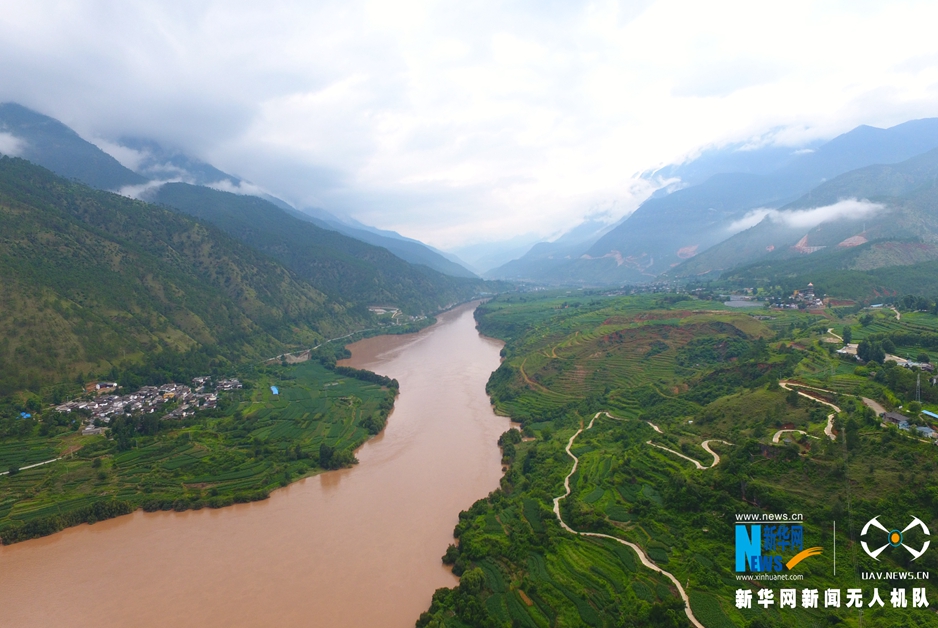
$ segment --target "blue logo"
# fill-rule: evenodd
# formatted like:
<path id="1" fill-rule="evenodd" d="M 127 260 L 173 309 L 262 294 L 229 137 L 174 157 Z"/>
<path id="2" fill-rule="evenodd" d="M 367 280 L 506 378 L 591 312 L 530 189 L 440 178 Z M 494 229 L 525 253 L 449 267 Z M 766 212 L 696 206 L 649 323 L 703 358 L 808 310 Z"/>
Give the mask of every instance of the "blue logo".
<path id="1" fill-rule="evenodd" d="M 782 572 L 785 568 L 790 569 L 807 557 L 821 553 L 821 547 L 803 549 L 803 525 L 791 525 L 735 524 L 735 541 L 736 545 L 735 572 Z M 785 562 L 782 555 L 792 551 L 798 552 L 791 559 Z"/>

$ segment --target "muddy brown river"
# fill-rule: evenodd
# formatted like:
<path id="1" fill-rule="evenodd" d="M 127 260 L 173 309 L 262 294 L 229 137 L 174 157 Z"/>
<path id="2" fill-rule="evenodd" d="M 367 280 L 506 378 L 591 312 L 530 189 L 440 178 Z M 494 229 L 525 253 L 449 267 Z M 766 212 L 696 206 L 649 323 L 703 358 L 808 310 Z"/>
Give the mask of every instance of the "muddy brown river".
<path id="1" fill-rule="evenodd" d="M 274 492 L 269 500 L 222 509 L 172 513 L 137 513 L 114 520 L 71 528 L 53 536 L 0 548 L 0 626 L 56 628 L 148 626 L 411 627 L 438 587 L 453 586 L 457 580 L 439 561 L 451 539 L 458 512 L 497 487 L 501 473 L 497 437 L 510 426 L 506 418 L 494 416 L 484 389 L 489 374 L 498 366 L 501 343 L 478 335 L 470 306 L 464 306 L 442 316 L 436 325 L 416 335 L 376 337 L 351 345 L 353 356 L 346 364 L 395 377 L 402 389 L 385 431 L 356 452 L 361 464 L 351 469 L 321 474 Z"/>

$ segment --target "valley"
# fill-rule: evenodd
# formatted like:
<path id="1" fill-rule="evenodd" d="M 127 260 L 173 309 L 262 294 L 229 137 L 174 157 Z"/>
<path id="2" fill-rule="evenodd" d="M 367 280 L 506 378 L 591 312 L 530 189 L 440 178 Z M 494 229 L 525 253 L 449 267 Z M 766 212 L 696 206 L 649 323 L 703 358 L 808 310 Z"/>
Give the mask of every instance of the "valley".
<path id="1" fill-rule="evenodd" d="M 804 626 L 816 624 L 937 626 L 927 602 L 938 594 L 928 575 L 938 564 L 927 545 L 938 499 L 938 379 L 933 376 L 938 357 L 938 127 L 931 118 L 880 129 L 864 126 L 789 154 L 776 147 L 707 155 L 641 175 L 657 191 L 615 225 L 596 216 L 479 278 L 452 256 L 396 233 L 285 200 L 154 140 L 124 138 L 107 153 L 55 119 L 8 102 L 0 106 L 0 141 L 11 136 L 21 157 L 0 156 L 0 428 L 0 604 L 18 626 L 58 623 L 75 613 L 77 625 L 100 625 L 93 592 L 120 591 L 107 607 L 110 626 L 147 615 L 152 583 L 174 590 L 173 622 L 219 625 L 276 618 L 278 625 L 374 625 L 464 628 Z M 130 550 L 151 533 L 160 539 L 136 562 Z M 67 573 L 86 563 L 96 570 L 78 588 Z M 226 551 L 237 554 L 238 576 L 230 580 Z M 875 530 L 888 533 L 889 544 L 871 550 Z M 187 566 L 178 581 L 165 560 Z M 35 592 L 52 601 L 37 612 Z"/>

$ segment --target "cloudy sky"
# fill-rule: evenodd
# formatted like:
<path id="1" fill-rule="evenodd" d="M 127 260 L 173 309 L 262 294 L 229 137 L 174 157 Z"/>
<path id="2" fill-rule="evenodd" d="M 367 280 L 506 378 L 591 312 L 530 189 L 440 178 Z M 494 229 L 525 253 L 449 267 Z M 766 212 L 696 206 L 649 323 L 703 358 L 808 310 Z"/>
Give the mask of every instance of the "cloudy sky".
<path id="1" fill-rule="evenodd" d="M 16 101 L 64 121 L 90 140 L 113 141 L 123 136 L 144 136 L 179 148 L 253 182 L 299 206 L 317 206 L 447 248 L 528 233 L 549 237 L 596 213 L 616 218 L 629 213 L 650 189 L 635 173 L 680 159 L 704 146 L 758 137 L 787 145 L 833 136 L 862 123 L 885 127 L 913 118 L 938 116 L 938 2 L 786 2 L 718 1 L 580 2 L 551 0 L 508 2 L 358 1 L 176 2 L 7 0 L 0 15 L 0 101 Z"/>

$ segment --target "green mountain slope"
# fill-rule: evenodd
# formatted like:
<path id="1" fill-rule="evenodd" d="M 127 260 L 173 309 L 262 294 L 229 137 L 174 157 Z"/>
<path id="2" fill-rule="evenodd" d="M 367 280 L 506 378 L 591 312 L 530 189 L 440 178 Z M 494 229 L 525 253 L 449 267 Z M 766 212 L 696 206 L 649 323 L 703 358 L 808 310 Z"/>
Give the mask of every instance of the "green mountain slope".
<path id="1" fill-rule="evenodd" d="M 0 107 L 0 131 L 16 138 L 18 145 L 15 156 L 27 159 L 69 179 L 75 179 L 97 189 L 118 190 L 126 186 L 143 184 L 150 180 L 164 180 L 170 177 L 203 186 L 224 182 L 237 186 L 243 183 L 241 179 L 220 170 L 209 164 L 180 152 L 168 150 L 155 141 L 138 138 L 123 138 L 120 144 L 135 151 L 142 156 L 134 172 L 57 120 L 14 103 L 2 103 Z M 412 264 L 422 264 L 442 273 L 456 277 L 476 278 L 475 274 L 420 242 L 403 237 L 395 233 L 344 224 L 327 214 L 323 217 L 315 217 L 295 209 L 275 197 L 262 194 L 262 198 L 300 219 L 375 246 L 386 248 L 398 257 Z"/>
<path id="2" fill-rule="evenodd" d="M 404 237 L 394 232 L 353 226 L 342 222 L 324 211 L 316 215 L 284 206 L 284 211 L 298 218 L 312 223 L 324 229 L 335 231 L 369 244 L 387 249 L 398 257 L 412 264 L 421 264 L 444 274 L 456 277 L 477 278 L 477 275 L 463 266 L 449 259 L 421 242 Z"/>
<path id="3" fill-rule="evenodd" d="M 762 260 L 771 265 L 792 257 L 810 256 L 822 258 L 817 263 L 827 267 L 828 263 L 824 258 L 862 243 L 877 240 L 901 241 L 911 245 L 916 240 L 938 244 L 938 149 L 895 165 L 872 166 L 852 171 L 826 182 L 751 228 L 741 232 L 686 262 L 669 272 L 668 277 L 690 278 L 716 274 Z M 799 211 L 828 206 L 849 198 L 868 200 L 883 205 L 882 211 L 859 217 L 834 217 L 813 228 L 798 226 L 797 220 L 791 220 Z M 896 258 L 897 251 L 905 245 L 896 244 L 889 248 L 889 255 L 875 256 L 876 250 L 867 249 L 863 261 L 847 255 L 840 267 L 867 270 L 896 263 L 913 263 L 922 260 L 922 247 L 913 247 Z"/>
<path id="4" fill-rule="evenodd" d="M 731 271 L 720 282 L 735 287 L 762 287 L 779 296 L 786 296 L 812 282 L 817 293 L 869 303 L 907 294 L 931 297 L 938 295 L 938 245 L 920 243 L 875 242 L 853 251 L 823 257 L 794 259 L 775 262 L 762 262 Z M 880 258 L 890 256 L 895 263 L 870 269 L 864 268 L 856 263 L 868 257 Z"/>
<path id="5" fill-rule="evenodd" d="M 21 159 L 1 158 L 0 163 L 0 394 L 123 362 L 141 362 L 158 354 L 199 350 L 226 359 L 274 355 L 288 347 L 312 343 L 323 336 L 330 337 L 364 323 L 271 259 L 236 241 L 215 228 L 170 211 L 64 180 Z"/>
<path id="6" fill-rule="evenodd" d="M 0 108 L 0 130 L 17 138 L 21 144 L 17 155 L 38 164 L 68 179 L 76 179 L 98 189 L 116 190 L 124 186 L 146 183 L 146 178 L 126 168 L 115 159 L 81 137 L 67 126 L 56 120 L 14 103 L 1 103 Z"/>
<path id="7" fill-rule="evenodd" d="M 749 172 L 718 172 L 703 182 L 662 196 L 654 195 L 629 216 L 589 246 L 564 254 L 565 259 L 552 258 L 540 259 L 530 253 L 523 264 L 511 263 L 486 275 L 554 284 L 579 285 L 604 285 L 647 282 L 724 241 L 732 234 L 731 226 L 756 208 L 779 208 L 797 199 L 828 179 L 865 166 L 900 162 L 938 147 L 938 118 L 911 121 L 886 130 L 861 126 L 830 141 L 813 151 L 796 156 L 779 169 L 761 174 Z M 747 160 L 739 159 L 733 162 L 742 168 Z M 687 268 L 690 275 L 701 272 Z"/>
<path id="8" fill-rule="evenodd" d="M 859 547 L 866 521 L 908 521 L 912 512 L 934 520 L 934 470 L 938 454 L 933 442 L 884 424 L 862 397 L 904 414 L 914 426 L 927 423 L 918 410 L 938 410 L 938 391 L 911 369 L 873 363 L 859 369 L 855 358 L 838 356 L 835 344 L 817 340 L 834 322 L 822 316 L 793 309 L 763 317 L 663 294 L 612 298 L 558 291 L 499 296 L 476 310 L 480 330 L 505 341 L 504 360 L 488 381 L 487 390 L 497 411 L 521 423 L 522 431 L 507 431 L 500 440 L 506 471 L 498 489 L 461 512 L 443 562 L 461 577 L 458 587 L 438 590 L 416 626 L 593 626 L 680 627 L 938 626 L 938 618 L 930 608 L 869 603 L 874 590 L 884 597 L 894 588 L 925 587 L 930 601 L 938 591 L 926 577 L 910 584 L 875 581 L 876 572 L 935 569 L 937 556 L 931 550 L 914 562 L 907 552 L 886 551 L 874 557 Z M 760 528 L 804 533 L 793 543 L 759 545 L 762 555 L 777 555 L 779 573 L 758 573 L 735 560 L 740 519 L 767 520 L 783 513 L 799 513 L 799 523 Z M 838 320 L 858 337 L 889 339 L 903 355 L 935 346 L 935 314 L 904 314 L 900 322 L 882 315 L 866 327 L 853 315 Z M 787 588 L 861 592 L 867 602 L 860 606 L 760 606 L 760 591 L 771 591 L 776 602 Z M 821 550 L 798 564 L 788 560 L 810 546 Z M 921 547 L 926 538 L 908 527 L 909 543 Z M 685 593 L 696 623 L 690 624 L 680 593 Z"/>
<path id="9" fill-rule="evenodd" d="M 215 224 L 234 237 L 279 260 L 318 289 L 348 307 L 358 307 L 362 311 L 366 305 L 393 305 L 410 314 L 433 313 L 444 307 L 469 298 L 484 286 L 483 281 L 447 276 L 423 266 L 409 264 L 383 248 L 373 246 L 290 215 L 267 201 L 255 197 L 238 195 L 181 183 L 172 183 L 160 187 L 150 199 Z"/>

